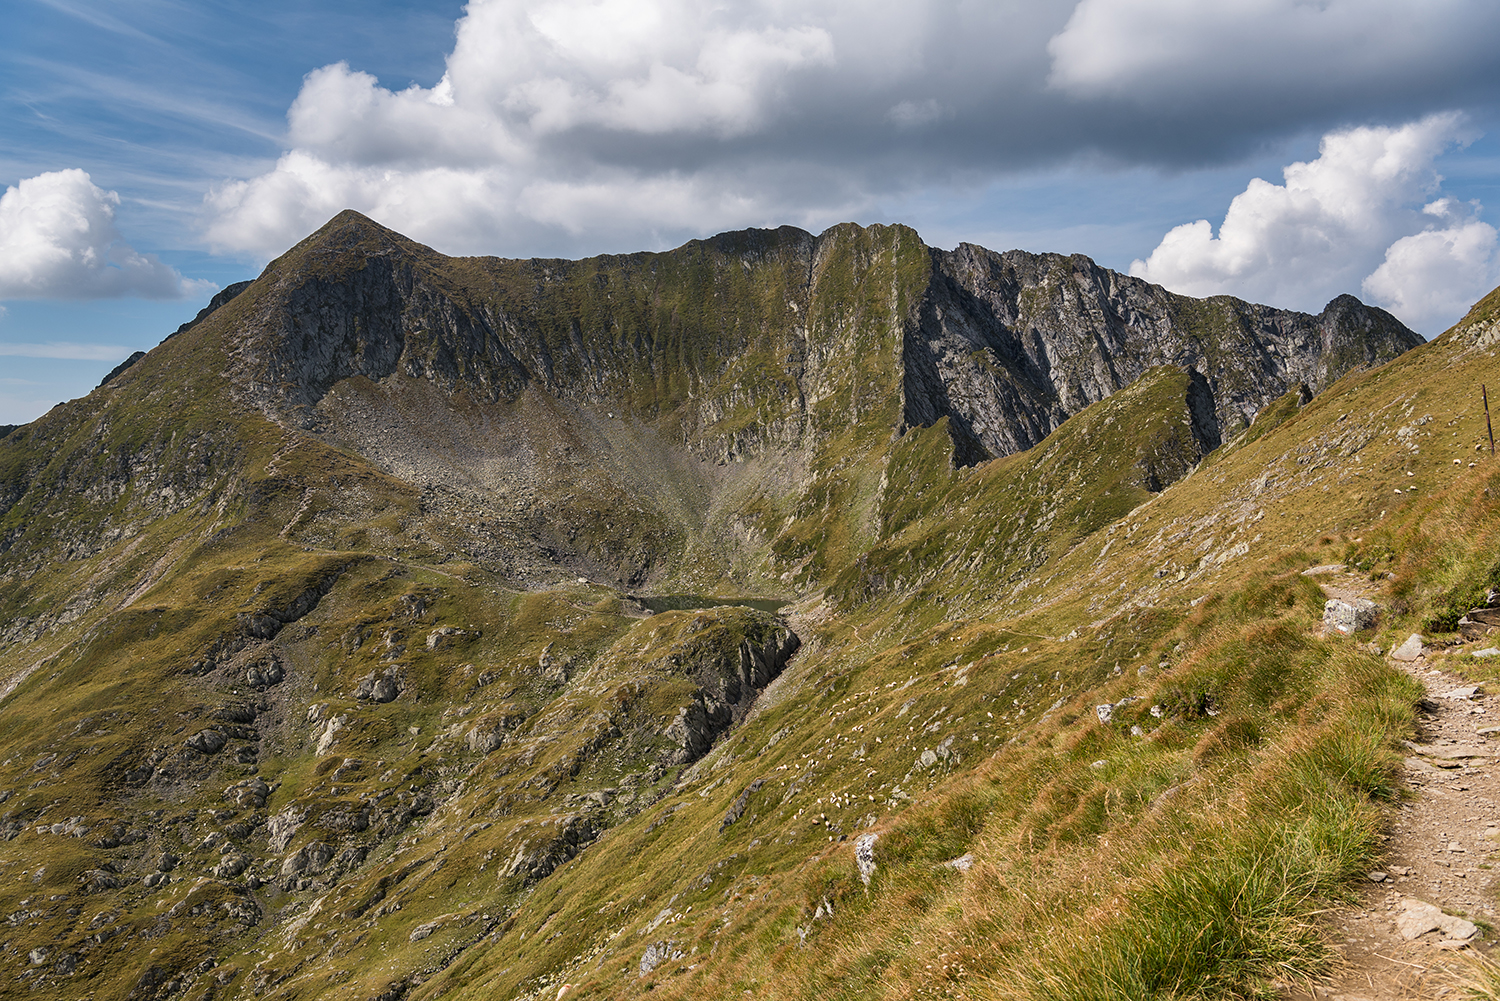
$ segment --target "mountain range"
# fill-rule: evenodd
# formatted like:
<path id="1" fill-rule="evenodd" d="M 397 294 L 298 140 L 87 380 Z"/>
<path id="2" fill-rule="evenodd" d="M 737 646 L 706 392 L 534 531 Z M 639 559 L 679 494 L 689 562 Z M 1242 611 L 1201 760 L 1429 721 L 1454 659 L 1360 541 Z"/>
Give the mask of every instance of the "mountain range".
<path id="1" fill-rule="evenodd" d="M 1269 982 L 1283 963 L 1316 974 L 1334 955 L 1315 934 L 1256 966 L 1254 936 L 1309 917 L 1294 911 L 1225 917 L 1248 944 L 1191 973 L 1159 940 L 1170 873 L 1234 872 L 1223 852 L 1278 853 L 1311 914 L 1370 858 L 1418 696 L 1378 651 L 1414 628 L 1442 637 L 1500 581 L 1500 541 L 1475 387 L 1493 370 L 1500 295 L 1429 344 L 1386 312 L 1341 295 L 1316 316 L 1219 297 L 1196 300 L 1100 267 L 1085 257 L 928 247 L 906 226 L 747 230 L 656 252 L 574 261 L 447 257 L 346 211 L 99 386 L 0 439 L 0 985 L 27 998 L 229 998 L 1151 996 L 1240 996 Z M 1377 625 L 1351 640 L 1323 635 L 1324 593 L 1304 568 L 1359 567 L 1381 608 Z M 1053 944 L 1084 926 L 1119 946 L 1063 956 Z"/>

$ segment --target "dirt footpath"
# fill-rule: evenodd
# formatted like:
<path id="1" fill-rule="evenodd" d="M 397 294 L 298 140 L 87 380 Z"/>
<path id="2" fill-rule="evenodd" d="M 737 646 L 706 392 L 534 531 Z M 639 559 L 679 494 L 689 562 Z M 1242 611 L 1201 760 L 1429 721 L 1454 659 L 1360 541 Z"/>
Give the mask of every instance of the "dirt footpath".
<path id="1" fill-rule="evenodd" d="M 1388 1001 L 1469 996 L 1460 986 L 1469 973 L 1462 954 L 1491 948 L 1500 933 L 1500 753 L 1500 693 L 1492 694 L 1442 669 L 1447 657 L 1430 649 L 1412 662 L 1391 661 L 1421 682 L 1428 692 L 1418 717 L 1416 736 L 1408 742 L 1404 776 L 1411 796 L 1396 809 L 1384 857 L 1363 888 L 1361 906 L 1340 909 L 1329 916 L 1348 963 L 1327 985 L 1287 992 L 1288 1001 Z M 1324 585 L 1336 597 L 1341 588 Z"/>

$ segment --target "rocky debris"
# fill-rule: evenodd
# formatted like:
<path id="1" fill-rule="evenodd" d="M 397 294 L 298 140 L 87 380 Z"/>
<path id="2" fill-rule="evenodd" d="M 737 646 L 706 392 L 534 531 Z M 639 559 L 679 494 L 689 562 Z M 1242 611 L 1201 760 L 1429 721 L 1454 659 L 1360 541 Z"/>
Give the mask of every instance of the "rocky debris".
<path id="1" fill-rule="evenodd" d="M 268 655 L 247 668 L 245 677 L 246 683 L 251 689 L 260 690 L 280 684 L 285 679 L 285 671 L 279 659 L 273 655 Z"/>
<path id="2" fill-rule="evenodd" d="M 1500 629 L 1500 607 L 1496 607 L 1500 600 L 1500 592 L 1490 590 L 1487 595 L 1485 607 L 1471 609 L 1458 619 L 1457 626 L 1464 641 L 1474 641 L 1490 635 Z"/>
<path id="3" fill-rule="evenodd" d="M 1477 927 L 1465 919 L 1443 913 L 1438 907 L 1415 898 L 1407 897 L 1400 901 L 1401 912 L 1396 916 L 1396 927 L 1401 936 L 1408 941 L 1415 940 L 1426 934 L 1436 931 L 1440 932 L 1449 940 L 1468 940 L 1477 933 Z"/>
<path id="4" fill-rule="evenodd" d="M 211 756 L 224 748 L 228 741 L 227 736 L 219 730 L 210 728 L 199 732 L 185 742 L 185 746 Z"/>
<path id="5" fill-rule="evenodd" d="M 381 704 L 388 703 L 396 699 L 401 692 L 399 668 L 391 667 L 379 674 L 372 672 L 361 679 L 354 693 L 355 698 L 364 701 L 370 701 Z"/>
<path id="6" fill-rule="evenodd" d="M 83 894 L 96 893 L 119 888 L 124 885 L 126 881 L 112 870 L 101 866 L 100 868 L 87 870 L 78 878 Z"/>
<path id="7" fill-rule="evenodd" d="M 551 874 L 558 866 L 573 858 L 596 839 L 602 831 L 602 820 L 594 810 L 586 813 L 558 817 L 552 820 L 552 826 L 559 828 L 556 833 L 548 836 L 538 845 L 531 841 L 523 841 L 504 870 L 507 875 L 521 875 L 528 884 L 536 882 Z"/>
<path id="8" fill-rule="evenodd" d="M 214 710 L 213 718 L 219 721 L 232 724 L 249 724 L 254 723 L 257 717 L 257 710 L 253 704 L 249 703 L 226 704 Z"/>
<path id="9" fill-rule="evenodd" d="M 1468 759 L 1487 758 L 1494 756 L 1494 752 L 1481 746 L 1465 745 L 1433 745 L 1407 741 L 1403 744 L 1410 750 L 1426 757 L 1451 761 L 1460 761 Z"/>
<path id="10" fill-rule="evenodd" d="M 1423 644 L 1423 640 L 1420 634 L 1412 634 L 1401 644 L 1391 652 L 1390 656 L 1397 661 L 1408 662 L 1414 661 L 1423 655 L 1425 649 Z"/>
<path id="11" fill-rule="evenodd" d="M 951 868 L 961 872 L 968 872 L 976 861 L 975 856 L 971 853 L 967 853 L 963 855 L 943 863 L 942 866 L 946 868 Z"/>
<path id="12" fill-rule="evenodd" d="M 1145 700 L 1145 696 L 1130 696 L 1112 704 L 1102 704 L 1095 707 L 1096 716 L 1101 724 L 1107 724 L 1112 721 L 1115 713 L 1137 702 Z M 1160 715 L 1153 706 L 1152 715 L 1160 718 Z"/>
<path id="13" fill-rule="evenodd" d="M 696 657 L 678 668 L 695 678 L 699 686 L 692 699 L 665 728 L 664 734 L 677 748 L 669 764 L 688 764 L 699 759 L 712 747 L 714 740 L 745 715 L 759 693 L 777 677 L 801 644 L 800 638 L 785 626 L 768 616 L 750 623 L 748 637 L 730 650 L 712 647 L 700 651 Z"/>
<path id="14" fill-rule="evenodd" d="M 408 936 L 408 940 L 413 943 L 424 940 L 448 923 L 459 917 L 458 913 L 449 913 L 418 926 Z"/>
<path id="15" fill-rule="evenodd" d="M 454 639 L 461 639 L 471 635 L 465 630 L 449 626 L 443 626 L 429 632 L 426 638 L 426 650 L 433 651 L 440 649 Z"/>
<path id="16" fill-rule="evenodd" d="M 1334 598 L 1326 602 L 1323 617 L 1324 628 L 1346 635 L 1372 628 L 1376 623 L 1379 609 L 1375 602 L 1362 598 L 1356 598 L 1349 600 Z"/>
<path id="17" fill-rule="evenodd" d="M 280 872 L 283 877 L 292 877 L 306 873 L 311 874 L 320 873 L 335 856 L 334 847 L 322 842 L 311 842 L 288 856 L 281 865 Z"/>
<path id="18" fill-rule="evenodd" d="M 355 559 L 336 567 L 331 568 L 318 581 L 304 589 L 282 606 L 264 608 L 261 612 L 239 613 L 236 618 L 242 633 L 253 638 L 268 640 L 274 638 L 285 626 L 306 616 L 335 585 L 344 572 L 361 560 Z"/>
<path id="19" fill-rule="evenodd" d="M 862 882 L 867 888 L 877 867 L 874 850 L 875 845 L 879 838 L 877 833 L 867 833 L 858 836 L 855 840 L 855 855 L 856 865 Z"/>
<path id="20" fill-rule="evenodd" d="M 91 830 L 83 816 L 75 816 L 63 821 L 40 825 L 36 829 L 37 833 L 67 836 L 79 838 L 86 836 Z"/>
<path id="21" fill-rule="evenodd" d="M 242 853 L 231 853 L 223 857 L 219 864 L 211 870 L 214 876 L 221 879 L 227 879 L 235 877 L 243 873 L 252 864 L 252 860 L 249 856 Z"/>

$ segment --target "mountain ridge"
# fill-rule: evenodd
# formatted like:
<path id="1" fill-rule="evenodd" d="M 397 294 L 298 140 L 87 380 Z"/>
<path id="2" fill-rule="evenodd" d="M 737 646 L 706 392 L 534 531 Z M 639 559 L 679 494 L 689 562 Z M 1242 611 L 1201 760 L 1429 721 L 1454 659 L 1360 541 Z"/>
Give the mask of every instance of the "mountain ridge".
<path id="1" fill-rule="evenodd" d="M 808 345 L 837 339 L 838 315 L 820 315 L 820 302 L 873 294 L 902 332 L 897 365 L 904 426 L 929 425 L 945 414 L 952 418 L 961 461 L 1014 453 L 1035 444 L 1069 415 L 1130 383 L 1153 364 L 1180 364 L 1204 374 L 1222 430 L 1233 433 L 1267 403 L 1302 381 L 1316 392 L 1356 366 L 1379 363 L 1422 341 L 1387 313 L 1341 295 L 1316 317 L 1222 298 L 1193 300 L 1100 267 L 1082 256 L 999 254 L 966 244 L 950 253 L 923 247 L 914 231 L 900 227 L 834 227 L 818 237 L 789 227 L 728 233 L 662 253 L 608 256 L 580 261 L 449 259 L 388 232 L 356 213 L 343 213 L 291 252 L 317 284 L 330 270 L 353 280 L 345 253 L 378 270 L 402 254 L 414 261 L 402 277 L 361 275 L 341 313 L 362 329 L 311 332 L 309 316 L 279 317 L 280 340 L 291 352 L 267 346 L 255 355 L 267 371 L 235 373 L 241 385 L 293 384 L 299 405 L 310 408 L 332 382 L 357 373 L 378 381 L 405 364 L 405 372 L 511 399 L 526 384 L 593 402 L 630 403 L 648 419 L 682 407 L 729 375 L 728 400 L 705 406 L 699 424 L 717 424 L 757 387 L 722 370 L 725 359 L 747 353 L 771 356 L 754 375 L 795 394 L 802 411 L 829 389 L 818 382 L 818 353 Z M 690 282 L 703 282 L 747 316 L 686 315 L 680 303 L 663 313 L 658 270 L 680 268 Z M 909 287 L 889 303 L 864 287 L 862 255 L 902 257 L 903 247 L 926 250 L 932 264 L 924 280 L 920 260 L 904 260 L 888 277 Z M 543 290 L 584 271 L 610 290 L 570 285 L 573 305 L 549 316 L 536 303 Z M 851 251 L 855 287 L 819 285 L 829 257 Z M 660 367 L 671 357 L 697 368 L 686 387 L 674 387 Z M 406 315 L 407 327 L 425 328 L 408 350 L 405 330 L 383 327 L 377 316 Z M 736 261 L 765 287 L 747 289 L 723 271 Z M 464 274 L 438 273 L 457 260 Z M 763 424 L 741 432 L 764 435 Z"/>

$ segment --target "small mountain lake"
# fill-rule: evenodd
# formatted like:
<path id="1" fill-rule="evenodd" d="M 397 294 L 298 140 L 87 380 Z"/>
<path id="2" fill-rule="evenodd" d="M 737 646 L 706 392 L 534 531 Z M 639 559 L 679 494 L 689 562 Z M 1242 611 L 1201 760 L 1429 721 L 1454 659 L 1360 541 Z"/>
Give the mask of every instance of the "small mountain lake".
<path id="1" fill-rule="evenodd" d="M 681 610 L 689 610 L 728 606 L 741 606 L 768 612 L 777 612 L 790 602 L 786 600 L 763 598 L 735 598 L 678 594 L 680 595 L 630 595 L 631 599 L 648 609 L 653 613 Z"/>

